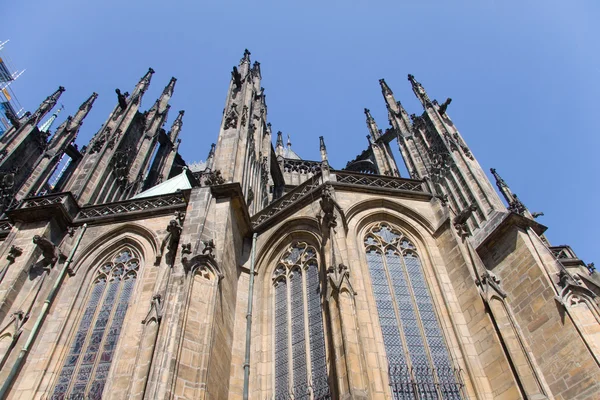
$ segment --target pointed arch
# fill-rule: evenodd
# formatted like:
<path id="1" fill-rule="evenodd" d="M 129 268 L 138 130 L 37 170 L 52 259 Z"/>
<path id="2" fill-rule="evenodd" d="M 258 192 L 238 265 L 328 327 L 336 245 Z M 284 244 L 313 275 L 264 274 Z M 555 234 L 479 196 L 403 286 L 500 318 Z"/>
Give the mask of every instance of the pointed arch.
<path id="1" fill-rule="evenodd" d="M 411 398 L 415 396 L 422 398 L 432 398 L 461 399 L 464 395 L 460 375 L 451 356 L 424 272 L 417 247 L 403 231 L 388 221 L 384 222 L 371 222 L 364 228 L 364 246 L 381 333 L 388 363 L 389 380 L 393 397 L 397 399 Z"/>
<path id="2" fill-rule="evenodd" d="M 321 248 L 321 235 L 317 219 L 310 217 L 301 217 L 288 220 L 283 224 L 265 237 L 258 237 L 263 245 L 257 250 L 256 263 L 256 271 L 259 272 L 267 268 L 274 269 L 276 261 L 291 241 L 304 241 L 308 243 L 314 244 L 317 248 Z M 268 277 L 269 270 L 264 275 Z"/>
<path id="3" fill-rule="evenodd" d="M 432 234 L 436 231 L 430 221 L 423 215 L 417 211 L 403 204 L 384 198 L 377 198 L 375 199 L 370 199 L 355 203 L 346 210 L 346 216 L 348 223 L 365 211 L 370 211 L 376 209 L 380 209 L 393 211 L 396 214 L 408 217 L 412 221 L 416 222 L 428 232 Z"/>
<path id="4" fill-rule="evenodd" d="M 95 238 L 89 243 L 85 244 L 75 257 L 73 261 L 73 274 L 77 274 L 81 271 L 89 272 L 89 268 L 93 268 L 93 261 L 106 257 L 113 252 L 120 246 L 125 243 L 137 250 L 144 261 L 155 260 L 160 251 L 160 242 L 157 235 L 153 232 L 138 224 L 127 223 L 114 229 Z"/>
<path id="5" fill-rule="evenodd" d="M 127 243 L 121 243 L 113 252 L 99 259 L 99 268 L 90 269 L 92 281 L 83 305 L 83 313 L 78 320 L 77 327 L 69 341 L 67 353 L 63 360 L 61 369 L 52 390 L 51 399 L 58 400 L 81 397 L 100 399 L 105 386 L 121 332 L 137 278 L 141 262 L 140 253 Z"/>
<path id="6" fill-rule="evenodd" d="M 271 275 L 272 285 L 274 353 L 273 357 L 274 394 L 276 399 L 287 398 L 291 394 L 294 398 L 311 399 L 328 399 L 331 395 L 328 379 L 323 314 L 321 299 L 322 288 L 319 267 L 319 253 L 314 246 L 302 241 L 296 240 L 291 242 L 282 250 Z"/>

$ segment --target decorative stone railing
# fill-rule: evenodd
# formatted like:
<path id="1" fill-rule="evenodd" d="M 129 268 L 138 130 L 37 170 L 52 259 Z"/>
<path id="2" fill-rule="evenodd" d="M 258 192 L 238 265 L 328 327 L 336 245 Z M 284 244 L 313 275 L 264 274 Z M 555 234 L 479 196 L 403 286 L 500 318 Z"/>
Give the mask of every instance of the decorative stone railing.
<path id="1" fill-rule="evenodd" d="M 167 208 L 178 208 L 186 205 L 186 201 L 182 193 L 176 193 L 169 195 L 161 195 L 161 196 L 127 200 L 125 201 L 93 206 L 88 206 L 81 209 L 75 218 L 76 222 L 82 222 L 89 219 L 119 215 L 135 212 L 140 212 L 152 210 L 159 210 Z"/>
<path id="2" fill-rule="evenodd" d="M 341 183 L 389 189 L 417 192 L 425 192 L 423 181 L 410 179 L 393 177 L 378 175 L 370 175 L 340 171 L 335 171 L 336 182 Z"/>

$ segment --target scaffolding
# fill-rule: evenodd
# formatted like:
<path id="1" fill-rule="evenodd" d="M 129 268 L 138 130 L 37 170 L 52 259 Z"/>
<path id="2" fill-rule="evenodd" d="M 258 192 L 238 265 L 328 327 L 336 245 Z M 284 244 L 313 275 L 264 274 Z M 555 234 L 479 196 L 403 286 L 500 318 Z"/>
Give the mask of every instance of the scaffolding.
<path id="1" fill-rule="evenodd" d="M 12 85 L 26 70 L 18 70 L 13 67 L 10 57 L 6 53 L 5 47 L 9 40 L 0 42 L 0 136 L 13 125 L 7 115 L 17 118 L 19 118 L 23 115 L 24 111 L 13 90 Z"/>

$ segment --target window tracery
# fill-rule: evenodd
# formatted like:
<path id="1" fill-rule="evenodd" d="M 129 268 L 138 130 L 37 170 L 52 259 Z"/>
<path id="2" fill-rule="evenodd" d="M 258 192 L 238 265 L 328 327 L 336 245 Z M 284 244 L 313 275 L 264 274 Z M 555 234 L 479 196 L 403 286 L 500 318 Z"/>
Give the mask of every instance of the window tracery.
<path id="1" fill-rule="evenodd" d="M 119 251 L 107 262 L 102 265 L 97 272 L 81 319 L 65 360 L 52 395 L 51 400 L 76 399 L 101 399 L 110 367 L 135 283 L 139 266 L 139 258 L 132 249 L 124 248 Z"/>
<path id="2" fill-rule="evenodd" d="M 370 229 L 364 241 L 375 301 L 388 361 L 390 383 L 394 399 L 463 399 L 459 372 L 454 367 L 435 312 L 430 292 L 425 280 L 420 259 L 415 247 L 400 231 L 385 223 L 381 223 Z"/>
<path id="3" fill-rule="evenodd" d="M 275 346 L 274 350 L 275 399 L 289 399 L 292 395 L 294 399 L 331 399 L 327 375 L 325 344 L 321 303 L 321 292 L 316 248 L 300 242 L 289 247 L 283 255 L 273 274 L 275 310 L 274 320 Z"/>

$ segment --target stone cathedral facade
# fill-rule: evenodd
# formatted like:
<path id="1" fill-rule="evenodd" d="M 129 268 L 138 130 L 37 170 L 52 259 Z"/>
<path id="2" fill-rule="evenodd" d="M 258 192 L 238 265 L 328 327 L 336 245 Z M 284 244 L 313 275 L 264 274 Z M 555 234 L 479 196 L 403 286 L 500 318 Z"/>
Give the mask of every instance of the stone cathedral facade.
<path id="1" fill-rule="evenodd" d="M 448 115 L 450 99 L 437 103 L 411 74 L 408 79 L 424 110 L 410 116 L 384 80 L 379 80 L 391 127 L 382 131 L 365 108 L 370 145 L 342 169 L 331 167 L 324 138 L 320 138 L 320 160 L 304 160 L 295 153 L 279 132 L 272 138 L 259 62 L 251 63 L 248 50 L 231 74 L 219 136 L 205 163 L 186 164 L 178 152 L 184 111 L 165 127 L 176 80 L 172 78 L 149 111 L 139 109 L 154 72 L 150 69 L 129 94 L 118 90 L 115 108 L 88 145 L 80 149 L 73 143 L 97 96 L 94 92 L 53 134 L 37 127 L 56 104 L 64 88 L 50 95 L 34 113 L 12 119 L 13 126 L 0 140 L 0 399 L 464 399 L 600 399 L 600 280 L 592 265 L 581 261 L 569 246 L 552 246 L 545 237 L 543 227 L 494 170 L 498 193 Z M 397 144 L 410 177 L 401 177 L 391 150 Z"/>

